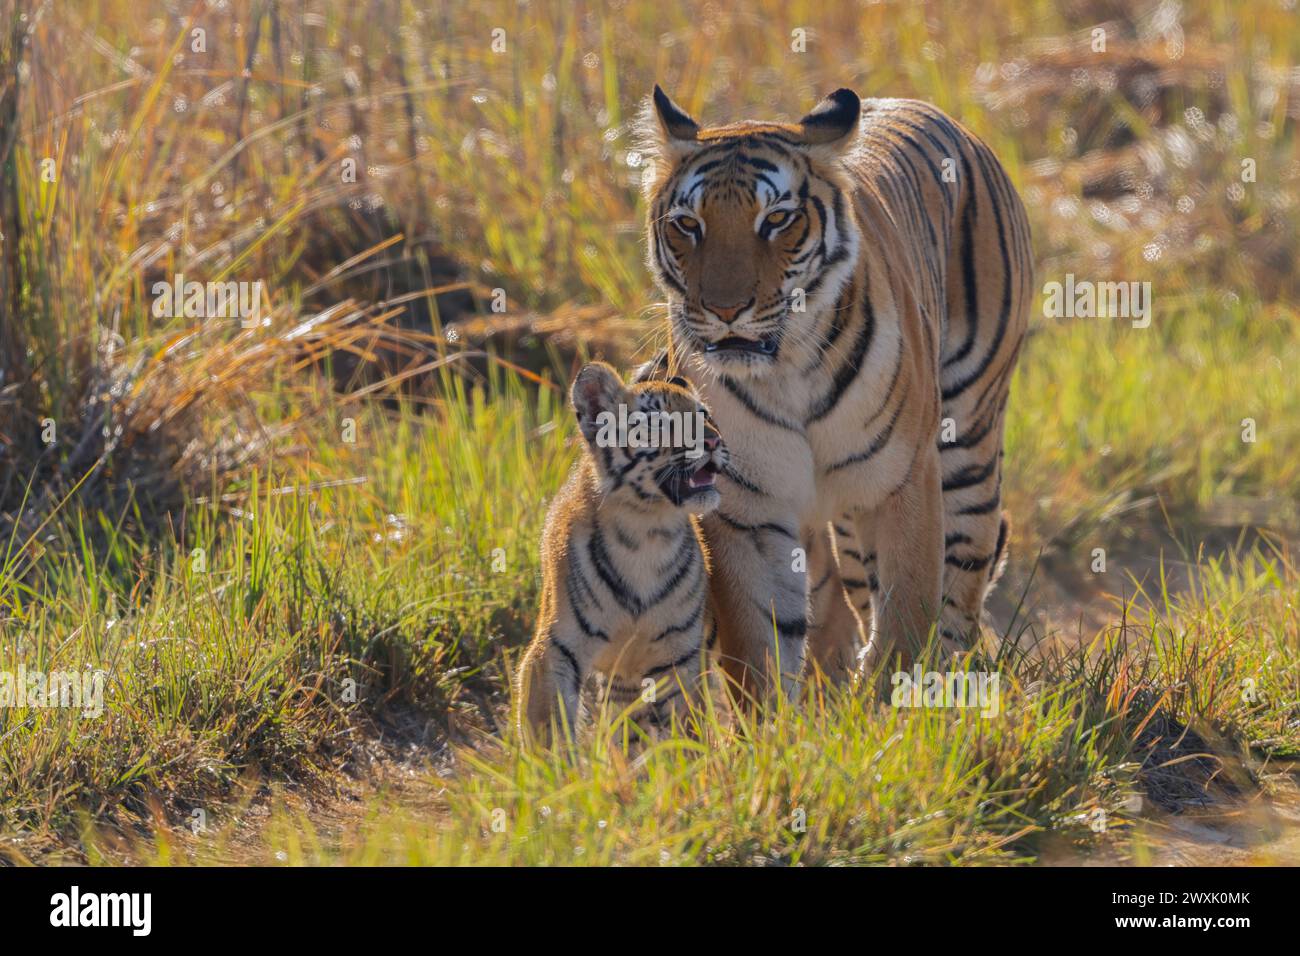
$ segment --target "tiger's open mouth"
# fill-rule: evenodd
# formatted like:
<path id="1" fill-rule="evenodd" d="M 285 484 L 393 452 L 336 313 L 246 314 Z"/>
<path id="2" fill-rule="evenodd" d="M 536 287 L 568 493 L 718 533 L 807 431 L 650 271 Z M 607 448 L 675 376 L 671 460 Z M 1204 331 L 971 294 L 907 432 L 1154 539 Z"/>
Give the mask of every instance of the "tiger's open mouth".
<path id="1" fill-rule="evenodd" d="M 750 339 L 737 336 L 729 336 L 715 342 L 707 343 L 704 350 L 707 354 L 726 353 L 747 353 L 765 356 L 774 356 L 777 350 L 777 342 L 773 336 L 763 336 L 757 339 Z"/>
<path id="2" fill-rule="evenodd" d="M 690 471 L 675 469 L 660 484 L 661 491 L 675 504 L 680 505 L 692 497 L 703 494 L 714 489 L 715 478 L 720 470 L 711 455 L 702 464 Z"/>

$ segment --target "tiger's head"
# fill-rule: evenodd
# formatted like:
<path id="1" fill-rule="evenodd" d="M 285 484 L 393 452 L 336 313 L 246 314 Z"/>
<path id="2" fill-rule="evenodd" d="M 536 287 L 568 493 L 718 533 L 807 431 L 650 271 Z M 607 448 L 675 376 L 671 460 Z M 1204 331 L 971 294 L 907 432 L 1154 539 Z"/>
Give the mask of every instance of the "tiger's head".
<path id="1" fill-rule="evenodd" d="M 855 145 L 861 106 L 858 95 L 844 88 L 831 94 L 797 124 L 746 121 L 704 129 L 656 86 L 641 127 L 654 167 L 644 179 L 648 202 L 648 263 L 657 282 L 668 298 L 671 329 L 679 348 L 716 372 L 733 376 L 762 375 L 785 356 L 811 353 L 813 321 L 837 296 L 856 263 L 860 235 L 851 210 L 843 161 Z"/>
<path id="2" fill-rule="evenodd" d="M 727 464 L 727 450 L 709 418 L 709 411 L 684 379 L 654 380 L 625 385 L 613 367 L 597 361 L 582 368 L 571 387 L 571 399 L 579 427 L 590 451 L 605 502 L 623 501 L 644 512 L 666 507 L 700 515 L 715 508 L 721 500 L 713 479 Z"/>

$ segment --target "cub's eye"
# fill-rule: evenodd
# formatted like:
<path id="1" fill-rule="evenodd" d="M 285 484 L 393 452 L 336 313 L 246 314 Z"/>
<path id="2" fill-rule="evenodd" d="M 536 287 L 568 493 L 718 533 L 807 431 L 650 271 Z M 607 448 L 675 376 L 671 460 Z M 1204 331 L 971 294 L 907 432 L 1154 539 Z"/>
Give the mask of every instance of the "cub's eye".
<path id="1" fill-rule="evenodd" d="M 792 215 L 791 211 L 782 209 L 783 210 L 777 210 L 767 215 L 764 220 L 765 225 L 773 228 L 778 227 L 786 223 Z"/>
<path id="2" fill-rule="evenodd" d="M 679 228 L 687 232 L 694 232 L 698 231 L 700 224 L 698 220 L 688 215 L 683 214 L 673 218 L 673 223 Z"/>

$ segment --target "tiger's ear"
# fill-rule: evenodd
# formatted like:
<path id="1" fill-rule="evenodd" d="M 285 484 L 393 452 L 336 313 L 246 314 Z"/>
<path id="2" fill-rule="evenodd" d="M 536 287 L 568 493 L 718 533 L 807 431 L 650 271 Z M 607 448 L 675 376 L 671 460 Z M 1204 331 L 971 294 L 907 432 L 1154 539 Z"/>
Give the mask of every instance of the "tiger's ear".
<path id="1" fill-rule="evenodd" d="M 802 136 L 805 143 L 811 146 L 828 148 L 836 154 L 842 152 L 855 141 L 861 112 L 861 102 L 857 94 L 849 89 L 841 88 L 830 94 L 800 121 Z"/>
<path id="2" fill-rule="evenodd" d="M 656 83 L 647 112 L 645 127 L 654 146 L 662 157 L 670 161 L 675 161 L 694 150 L 698 145 L 699 124 L 688 114 L 669 98 L 660 86 Z"/>
<path id="3" fill-rule="evenodd" d="M 627 394 L 622 381 L 617 372 L 608 363 L 594 362 L 583 367 L 575 378 L 571 390 L 571 400 L 581 432 L 588 441 L 593 441 L 601 426 L 600 414 L 607 412 L 617 415 L 617 405 L 621 402 L 626 402 Z"/>

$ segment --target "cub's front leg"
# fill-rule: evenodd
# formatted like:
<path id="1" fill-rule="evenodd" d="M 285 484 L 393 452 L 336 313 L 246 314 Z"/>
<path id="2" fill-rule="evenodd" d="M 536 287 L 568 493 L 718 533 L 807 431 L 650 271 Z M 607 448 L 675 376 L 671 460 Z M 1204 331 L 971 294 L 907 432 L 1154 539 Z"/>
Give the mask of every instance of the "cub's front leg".
<path id="1" fill-rule="evenodd" d="M 676 722 L 681 731 L 690 734 L 692 729 L 685 724 L 690 710 L 701 705 L 709 691 L 708 687 L 710 663 L 717 636 L 717 627 L 710 608 L 705 607 L 697 632 L 688 640 L 680 642 L 673 660 L 650 669 L 642 679 L 642 685 L 653 682 L 652 699 L 646 701 L 648 722 L 662 738 Z"/>
<path id="2" fill-rule="evenodd" d="M 561 634 L 562 628 L 552 624 L 540 628 L 523 657 L 518 673 L 516 694 L 517 706 L 516 724 L 521 740 L 549 746 L 557 729 L 560 734 L 572 736 L 575 732 L 581 687 L 589 669 L 588 655 L 582 638 L 574 633 Z"/>

